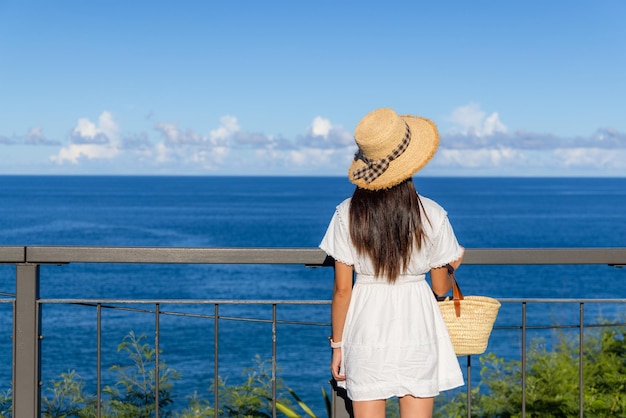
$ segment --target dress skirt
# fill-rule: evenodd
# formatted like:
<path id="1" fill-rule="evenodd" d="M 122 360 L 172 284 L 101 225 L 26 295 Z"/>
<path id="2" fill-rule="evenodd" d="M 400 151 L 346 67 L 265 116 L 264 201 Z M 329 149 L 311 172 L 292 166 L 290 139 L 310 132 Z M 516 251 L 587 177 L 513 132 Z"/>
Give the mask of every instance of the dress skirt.
<path id="1" fill-rule="evenodd" d="M 423 275 L 402 275 L 393 284 L 372 276 L 357 274 L 342 336 L 342 358 L 341 373 L 346 375 L 346 382 L 340 382 L 340 386 L 345 387 L 349 398 L 355 401 L 385 399 L 396 396 L 434 397 L 440 392 L 464 385 L 462 373 L 451 343 L 448 332 L 430 287 Z"/>

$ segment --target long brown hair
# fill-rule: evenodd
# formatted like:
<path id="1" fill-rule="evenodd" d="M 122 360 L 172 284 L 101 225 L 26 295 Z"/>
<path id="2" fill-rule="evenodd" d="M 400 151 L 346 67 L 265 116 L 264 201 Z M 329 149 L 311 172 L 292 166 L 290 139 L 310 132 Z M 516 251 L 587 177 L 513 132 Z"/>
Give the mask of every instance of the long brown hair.
<path id="1" fill-rule="evenodd" d="M 350 207 L 350 236 L 358 252 L 369 256 L 373 262 L 376 276 L 386 276 L 388 281 L 392 282 L 407 269 L 414 244 L 421 248 L 424 236 L 421 212 L 421 203 L 411 178 L 391 188 L 373 191 L 357 187 L 352 197 Z"/>

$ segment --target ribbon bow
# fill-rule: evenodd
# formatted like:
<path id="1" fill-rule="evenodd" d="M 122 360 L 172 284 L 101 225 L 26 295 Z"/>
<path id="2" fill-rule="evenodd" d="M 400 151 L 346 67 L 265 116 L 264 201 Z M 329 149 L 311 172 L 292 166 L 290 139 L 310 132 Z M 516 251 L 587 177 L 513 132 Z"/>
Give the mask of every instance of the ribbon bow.
<path id="1" fill-rule="evenodd" d="M 411 137 L 411 133 L 408 125 L 405 121 L 406 131 L 404 138 L 400 143 L 390 154 L 383 158 L 378 160 L 370 160 L 364 155 L 360 149 L 355 155 L 355 161 L 360 159 L 367 165 L 353 172 L 353 179 L 363 179 L 368 184 L 375 180 L 387 170 L 391 162 L 403 154 L 408 147 Z"/>

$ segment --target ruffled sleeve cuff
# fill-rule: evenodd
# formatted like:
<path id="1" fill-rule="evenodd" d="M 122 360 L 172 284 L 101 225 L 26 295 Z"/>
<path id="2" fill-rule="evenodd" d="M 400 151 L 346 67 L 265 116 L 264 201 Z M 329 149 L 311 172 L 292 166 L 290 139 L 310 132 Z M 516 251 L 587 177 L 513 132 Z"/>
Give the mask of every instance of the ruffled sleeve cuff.
<path id="1" fill-rule="evenodd" d="M 333 215 L 326 232 L 319 246 L 319 248 L 326 252 L 326 254 L 338 261 L 347 265 L 354 265 L 354 259 L 351 251 L 349 231 L 347 227 L 347 220 L 343 217 L 339 206 Z"/>

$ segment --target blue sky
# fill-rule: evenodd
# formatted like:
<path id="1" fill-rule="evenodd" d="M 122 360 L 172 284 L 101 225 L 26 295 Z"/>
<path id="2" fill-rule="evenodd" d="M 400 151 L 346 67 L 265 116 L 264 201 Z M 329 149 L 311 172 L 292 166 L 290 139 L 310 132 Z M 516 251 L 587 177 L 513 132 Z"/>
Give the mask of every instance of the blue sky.
<path id="1" fill-rule="evenodd" d="M 358 1 L 62 1 L 0 0 L 0 174 L 345 175 L 355 150 L 351 133 L 361 117 L 375 108 L 390 107 L 402 114 L 415 114 L 433 119 L 439 127 L 442 140 L 437 155 L 423 171 L 424 175 L 503 176 L 626 176 L 626 24 L 626 2 L 619 0 L 575 1 Z"/>

